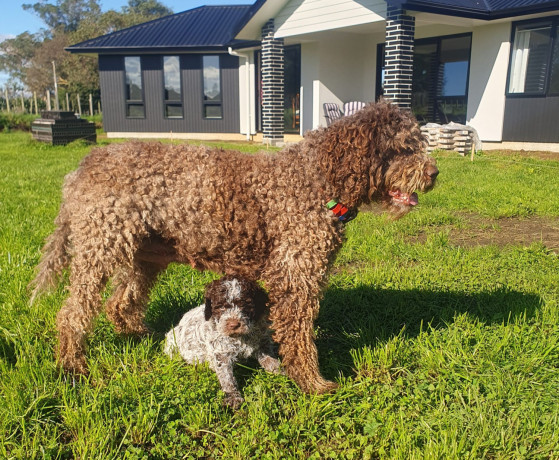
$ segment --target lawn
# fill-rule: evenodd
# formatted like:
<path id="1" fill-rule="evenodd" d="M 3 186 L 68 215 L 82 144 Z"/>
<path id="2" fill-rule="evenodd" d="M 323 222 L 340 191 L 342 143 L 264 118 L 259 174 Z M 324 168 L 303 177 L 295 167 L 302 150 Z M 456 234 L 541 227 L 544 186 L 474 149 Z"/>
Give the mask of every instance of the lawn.
<path id="1" fill-rule="evenodd" d="M 555 159 L 540 159 L 525 155 L 480 152 L 473 160 L 446 153 L 435 153 L 441 173 L 437 188 L 421 197 L 417 210 L 395 222 L 373 208 L 361 212 L 347 227 L 347 241 L 335 262 L 316 325 L 317 343 L 323 375 L 341 383 L 335 395 L 307 396 L 284 376 L 267 375 L 252 361 L 236 368 L 245 402 L 237 413 L 224 408 L 217 378 L 206 366 L 189 366 L 162 354 L 162 336 L 183 312 L 201 303 L 203 286 L 217 274 L 195 272 L 189 267 L 173 266 L 162 275 L 151 297 L 147 321 L 156 332 L 148 338 L 134 339 L 119 336 L 102 316 L 89 343 L 90 378 L 76 381 L 58 371 L 55 361 L 55 316 L 65 297 L 64 284 L 29 307 L 27 285 L 31 279 L 45 237 L 52 231 L 64 175 L 75 167 L 91 147 L 77 142 L 66 147 L 53 147 L 32 142 L 28 133 L 0 133 L 0 458 L 164 459 L 191 458 L 275 459 L 284 458 L 494 459 L 559 458 L 559 162 Z"/>

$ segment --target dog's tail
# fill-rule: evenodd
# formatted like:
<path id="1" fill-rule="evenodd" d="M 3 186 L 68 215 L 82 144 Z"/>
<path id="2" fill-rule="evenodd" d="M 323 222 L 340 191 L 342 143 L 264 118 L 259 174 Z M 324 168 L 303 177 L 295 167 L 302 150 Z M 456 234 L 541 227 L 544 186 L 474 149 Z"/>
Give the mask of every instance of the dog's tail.
<path id="1" fill-rule="evenodd" d="M 69 246 L 70 226 L 70 222 L 69 215 L 63 204 L 59 214 L 55 220 L 56 228 L 54 232 L 49 236 L 42 250 L 42 257 L 37 267 L 35 279 L 31 282 L 29 286 L 32 290 L 29 304 L 33 304 L 36 298 L 43 292 L 53 287 L 65 268 L 69 266 L 70 262 Z"/>

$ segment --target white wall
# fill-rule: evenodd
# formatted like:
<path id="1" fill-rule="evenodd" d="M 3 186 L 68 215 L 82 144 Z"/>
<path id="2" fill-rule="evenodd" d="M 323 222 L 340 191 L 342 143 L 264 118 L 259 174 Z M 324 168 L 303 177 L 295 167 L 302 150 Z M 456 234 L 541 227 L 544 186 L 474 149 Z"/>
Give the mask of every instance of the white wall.
<path id="1" fill-rule="evenodd" d="M 501 141 L 502 137 L 505 102 L 506 80 L 509 61 L 511 22 L 477 27 L 473 28 L 467 115 L 467 123 L 477 129 L 481 141 Z"/>
<path id="2" fill-rule="evenodd" d="M 282 38 L 302 34 L 335 29 L 362 24 L 384 21 L 386 14 L 386 0 L 290 0 L 275 18 L 276 32 L 276 38 Z"/>
<path id="3" fill-rule="evenodd" d="M 239 57 L 239 100 L 240 122 L 240 132 L 243 134 L 247 134 L 247 126 L 250 122 L 250 134 L 254 134 L 256 131 L 255 103 L 255 76 L 254 51 L 238 52 L 242 56 L 249 55 L 249 86 L 247 89 L 247 82 L 246 73 L 247 69 L 246 60 L 244 57 Z"/>
<path id="4" fill-rule="evenodd" d="M 331 102 L 338 103 L 342 109 L 344 102 L 357 100 L 367 102 L 373 101 L 375 96 L 376 74 L 376 42 L 372 35 L 333 33 L 318 41 L 310 43 L 303 43 L 301 49 L 301 83 L 303 90 L 302 132 L 326 125 L 323 110 L 323 103 Z"/>

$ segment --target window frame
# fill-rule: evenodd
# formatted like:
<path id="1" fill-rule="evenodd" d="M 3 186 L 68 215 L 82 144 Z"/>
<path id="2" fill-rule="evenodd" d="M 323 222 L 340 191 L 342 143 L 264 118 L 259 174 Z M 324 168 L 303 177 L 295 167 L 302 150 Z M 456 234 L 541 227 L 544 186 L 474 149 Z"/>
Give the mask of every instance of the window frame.
<path id="1" fill-rule="evenodd" d="M 559 21 L 559 16 L 552 16 L 512 22 L 511 31 L 509 58 L 506 80 L 506 89 L 505 94 L 507 98 L 544 98 L 552 96 L 559 96 L 559 91 L 555 92 L 550 92 L 550 84 L 552 73 L 552 61 L 555 47 L 559 45 L 559 40 L 557 40 L 557 32 Z M 547 57 L 547 69 L 545 77 L 545 83 L 543 92 L 511 92 L 510 89 L 511 84 L 510 79 L 512 71 L 513 60 L 515 40 L 517 32 L 519 26 L 542 23 L 549 20 L 551 24 L 550 39 L 550 44 Z"/>
<path id="2" fill-rule="evenodd" d="M 224 96 L 223 98 L 223 89 L 222 60 L 220 54 L 205 54 L 201 56 L 201 85 L 202 107 L 202 118 L 205 120 L 223 120 L 224 116 L 223 105 Z M 205 81 L 204 72 L 204 57 L 218 57 L 219 72 L 220 100 L 218 101 L 210 101 L 206 100 L 205 93 L 204 85 Z M 206 107 L 209 106 L 220 107 L 221 117 L 206 117 Z"/>
<path id="3" fill-rule="evenodd" d="M 124 90 L 125 112 L 125 119 L 146 119 L 145 95 L 142 58 L 140 55 L 132 55 L 130 56 L 123 56 L 123 70 L 124 68 L 123 77 Z M 127 89 L 127 77 L 126 62 L 126 58 L 139 58 L 139 64 L 141 91 L 141 99 L 128 99 Z M 129 116 L 129 106 L 138 106 L 141 105 L 143 109 L 143 116 Z"/>
<path id="4" fill-rule="evenodd" d="M 184 119 L 183 79 L 182 72 L 182 60 L 180 55 L 162 55 L 161 58 L 162 80 L 163 85 L 162 86 L 163 114 L 163 118 L 171 120 L 177 120 Z M 165 59 L 170 57 L 174 57 L 178 58 L 179 62 L 179 81 L 180 99 L 176 100 L 167 100 L 165 94 L 166 90 L 165 77 Z M 167 110 L 168 106 L 180 106 L 181 116 L 167 116 Z"/>

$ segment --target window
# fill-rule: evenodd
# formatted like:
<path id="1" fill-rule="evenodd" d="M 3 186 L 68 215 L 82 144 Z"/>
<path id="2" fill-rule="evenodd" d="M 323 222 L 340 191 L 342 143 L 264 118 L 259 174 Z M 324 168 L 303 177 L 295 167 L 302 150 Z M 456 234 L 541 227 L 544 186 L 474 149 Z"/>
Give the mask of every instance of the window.
<path id="1" fill-rule="evenodd" d="M 222 103 L 221 84 L 220 65 L 219 56 L 203 56 L 203 116 L 207 119 L 222 119 Z"/>
<path id="2" fill-rule="evenodd" d="M 559 45 L 557 41 L 557 26 L 559 19 L 555 18 L 518 23 L 514 26 L 513 42 L 510 61 L 508 95 L 536 95 L 559 94 Z"/>
<path id="3" fill-rule="evenodd" d="M 164 56 L 163 59 L 164 85 L 164 113 L 166 118 L 183 118 L 183 109 L 181 91 L 181 82 L 180 59 L 178 56 Z"/>
<path id="4" fill-rule="evenodd" d="M 548 71 L 549 54 L 551 49 L 551 33 L 552 25 L 550 21 L 517 25 L 515 29 L 513 49 L 511 59 L 511 64 L 509 82 L 509 93 L 542 94 L 545 92 L 546 78 Z"/>
<path id="5" fill-rule="evenodd" d="M 131 118 L 145 118 L 145 111 L 143 97 L 141 62 L 140 57 L 124 57 L 125 69 L 125 87 L 126 117 Z"/>

